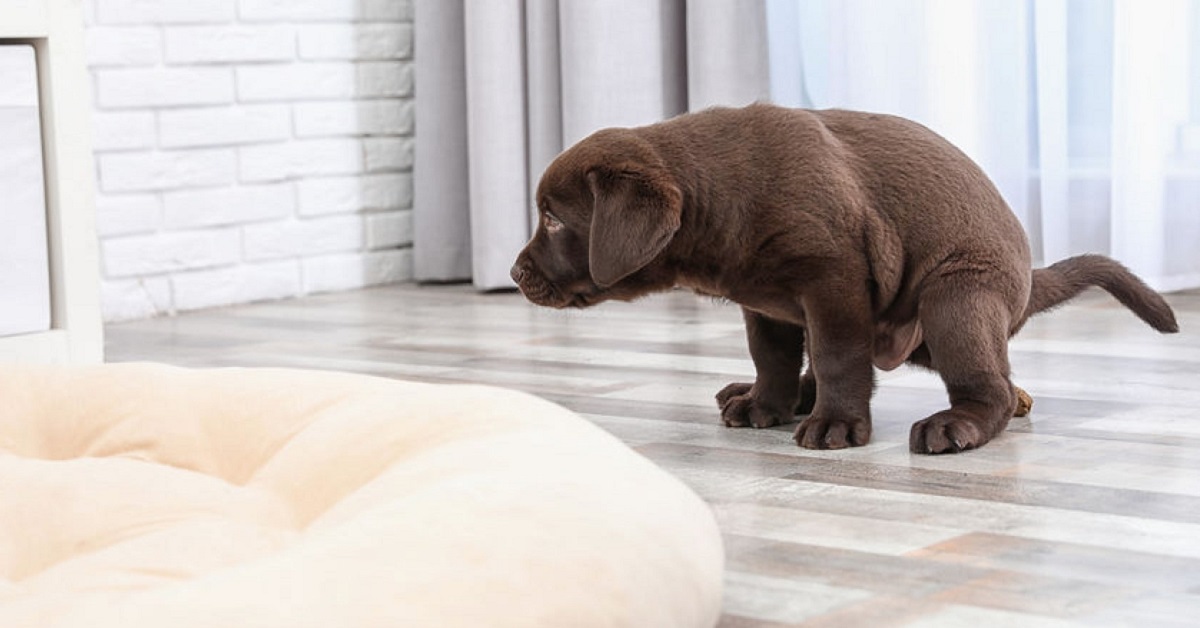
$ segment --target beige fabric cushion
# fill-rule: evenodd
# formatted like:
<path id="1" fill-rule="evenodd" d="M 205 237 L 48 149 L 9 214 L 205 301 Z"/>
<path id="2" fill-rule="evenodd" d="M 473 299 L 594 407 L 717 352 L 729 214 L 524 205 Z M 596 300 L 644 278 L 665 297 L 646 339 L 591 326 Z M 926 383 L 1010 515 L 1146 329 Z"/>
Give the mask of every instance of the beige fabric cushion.
<path id="1" fill-rule="evenodd" d="M 0 626 L 162 627 L 586 626 L 708 626 L 720 614 L 721 541 L 709 508 L 686 487 L 601 430 L 558 406 L 520 393 L 488 387 L 426 385 L 344 374 L 268 369 L 187 370 L 157 365 L 109 365 L 96 367 L 0 368 Z"/>

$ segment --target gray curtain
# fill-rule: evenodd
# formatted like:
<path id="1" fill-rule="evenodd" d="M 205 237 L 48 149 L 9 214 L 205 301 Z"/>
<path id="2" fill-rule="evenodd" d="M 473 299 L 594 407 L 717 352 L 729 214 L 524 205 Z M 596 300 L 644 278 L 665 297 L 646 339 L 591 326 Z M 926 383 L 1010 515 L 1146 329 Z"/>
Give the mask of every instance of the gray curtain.
<path id="1" fill-rule="evenodd" d="M 531 234 L 534 189 L 544 167 L 564 148 L 602 127 L 642 125 L 714 105 L 741 105 L 767 98 L 769 90 L 764 0 L 417 0 L 415 7 L 416 150 L 414 172 L 414 255 L 416 278 L 421 281 L 469 280 L 483 290 L 512 287 L 507 270 Z"/>

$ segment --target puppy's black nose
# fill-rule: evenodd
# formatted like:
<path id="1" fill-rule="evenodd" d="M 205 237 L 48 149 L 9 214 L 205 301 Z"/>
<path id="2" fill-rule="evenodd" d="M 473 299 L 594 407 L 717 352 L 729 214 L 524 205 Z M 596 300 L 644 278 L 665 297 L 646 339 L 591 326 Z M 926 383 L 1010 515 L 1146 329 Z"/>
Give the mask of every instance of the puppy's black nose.
<path id="1" fill-rule="evenodd" d="M 524 281 L 528 274 L 528 270 L 518 262 L 511 267 L 510 276 L 516 284 L 520 284 Z"/>

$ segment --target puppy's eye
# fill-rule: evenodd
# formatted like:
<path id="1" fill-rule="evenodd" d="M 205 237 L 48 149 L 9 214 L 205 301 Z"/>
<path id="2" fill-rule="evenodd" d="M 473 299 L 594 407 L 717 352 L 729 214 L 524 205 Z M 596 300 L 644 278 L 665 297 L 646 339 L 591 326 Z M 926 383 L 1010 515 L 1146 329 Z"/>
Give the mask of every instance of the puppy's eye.
<path id="1" fill-rule="evenodd" d="M 563 223 L 556 216 L 549 212 L 543 212 L 542 219 L 543 225 L 549 233 L 553 233 L 562 229 Z"/>

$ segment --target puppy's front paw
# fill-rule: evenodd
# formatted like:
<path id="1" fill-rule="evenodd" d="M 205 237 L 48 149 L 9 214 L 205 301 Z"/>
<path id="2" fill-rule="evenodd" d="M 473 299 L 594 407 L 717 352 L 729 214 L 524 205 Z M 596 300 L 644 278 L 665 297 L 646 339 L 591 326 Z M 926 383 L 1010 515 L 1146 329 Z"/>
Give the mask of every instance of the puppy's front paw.
<path id="1" fill-rule="evenodd" d="M 796 430 L 794 438 L 798 445 L 808 449 L 839 449 L 865 445 L 869 441 L 871 433 L 871 424 L 868 418 L 840 415 L 814 413 L 800 423 Z"/>
<path id="2" fill-rule="evenodd" d="M 745 427 L 766 428 L 784 423 L 790 418 L 784 410 L 772 407 L 763 403 L 750 394 L 753 385 L 745 383 L 732 383 L 721 390 L 716 396 L 721 412 L 722 420 L 727 427 Z"/>

